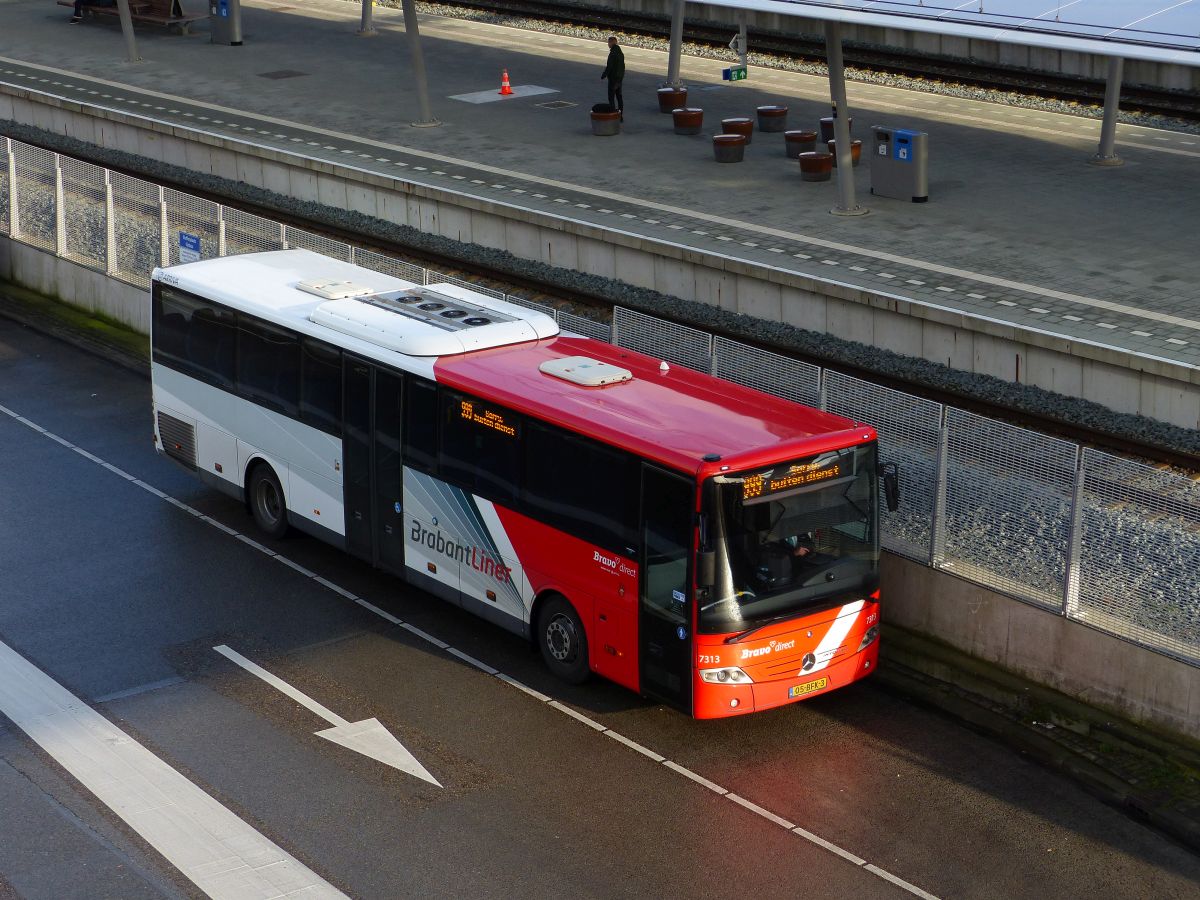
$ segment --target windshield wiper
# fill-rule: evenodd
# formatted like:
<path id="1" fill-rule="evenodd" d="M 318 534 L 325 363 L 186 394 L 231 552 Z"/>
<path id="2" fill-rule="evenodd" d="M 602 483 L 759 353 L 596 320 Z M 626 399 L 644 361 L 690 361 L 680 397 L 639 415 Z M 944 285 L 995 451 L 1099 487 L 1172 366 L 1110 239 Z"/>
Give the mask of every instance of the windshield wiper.
<path id="1" fill-rule="evenodd" d="M 795 612 L 783 614 L 767 620 L 752 628 L 741 633 L 730 636 L 724 640 L 724 644 L 729 644 L 736 643 L 757 632 L 778 622 L 795 617 Z"/>

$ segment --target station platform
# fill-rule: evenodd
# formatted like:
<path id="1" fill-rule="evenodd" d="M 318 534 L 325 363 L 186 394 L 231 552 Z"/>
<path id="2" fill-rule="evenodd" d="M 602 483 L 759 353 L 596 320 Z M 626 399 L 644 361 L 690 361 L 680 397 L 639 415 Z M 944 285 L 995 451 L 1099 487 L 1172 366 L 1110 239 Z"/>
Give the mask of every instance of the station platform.
<path id="1" fill-rule="evenodd" d="M 115 17 L 67 28 L 68 11 L 47 0 L 1 0 L 6 27 L 0 33 L 0 120 L 16 117 L 34 95 L 101 118 L 140 117 L 199 144 L 247 144 L 274 159 L 286 157 L 322 176 L 346 171 L 373 184 L 388 178 L 413 197 L 432 191 L 462 195 L 470 205 L 567 233 L 601 235 L 615 246 L 654 246 L 664 263 L 623 265 L 620 252 L 601 258 L 574 245 L 554 259 L 554 241 L 521 248 L 527 232 L 504 240 L 466 218 L 456 227 L 430 222 L 442 234 L 735 311 L 1082 398 L 1191 429 L 1200 427 L 1200 249 L 1190 202 L 1200 184 L 1200 135 L 1121 125 L 1117 132 L 1120 168 L 1088 165 L 1099 140 L 1100 121 L 856 82 L 847 83 L 854 137 L 864 140 L 863 164 L 853 171 L 864 216 L 836 217 L 837 184 L 804 182 L 780 135 L 755 133 L 741 164 L 716 164 L 710 139 L 725 116 L 753 116 L 758 104 L 788 105 L 788 127 L 814 130 L 829 110 L 828 84 L 822 77 L 752 68 L 746 82 L 722 82 L 721 61 L 684 57 L 681 74 L 689 89 L 688 106 L 704 108 L 702 134 L 680 137 L 656 105 L 667 54 L 626 44 L 625 119 L 621 135 L 593 136 L 588 109 L 606 98 L 603 71 L 607 49 L 602 41 L 429 16 L 419 22 L 437 127 L 412 127 L 420 116 L 400 10 L 375 8 L 376 36 L 357 35 L 360 8 L 356 3 L 312 0 L 299 7 L 257 0 L 243 5 L 243 47 L 213 45 L 202 26 L 189 36 L 138 28 L 141 63 L 127 63 Z M 929 202 L 918 204 L 872 196 L 866 149 L 875 124 L 929 133 Z M 1100 369 L 1152 375 L 1160 390 L 1152 396 L 1137 380 L 1111 381 Z M 501 70 L 508 70 L 515 94 L 499 95 Z M 33 114 L 31 123 L 55 131 L 53 116 Z M 703 258 L 707 276 L 681 266 Z M 101 127 L 80 139 L 106 143 Z M 1013 346 L 1039 351 L 1012 360 Z"/>

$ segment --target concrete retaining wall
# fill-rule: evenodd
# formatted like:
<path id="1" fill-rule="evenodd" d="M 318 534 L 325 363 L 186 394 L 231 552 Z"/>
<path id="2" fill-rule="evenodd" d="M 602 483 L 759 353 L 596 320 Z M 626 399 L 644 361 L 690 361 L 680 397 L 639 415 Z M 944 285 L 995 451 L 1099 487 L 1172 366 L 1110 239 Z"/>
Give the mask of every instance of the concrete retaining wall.
<path id="1" fill-rule="evenodd" d="M 4 238 L 0 242 L 0 278 L 44 295 L 57 298 L 89 312 L 99 313 L 142 334 L 150 334 L 150 303 L 147 289 L 133 286 L 46 251 Z"/>
<path id="2" fill-rule="evenodd" d="M 1092 705 L 1108 709 L 1124 717 L 1200 739 L 1200 669 L 994 592 L 941 571 L 885 553 L 883 571 L 884 619 L 944 642 L 957 649 Z"/>
<path id="3" fill-rule="evenodd" d="M 1200 370 L 982 320 L 869 291 L 639 237 L 433 188 L 172 126 L 9 88 L 0 90 L 0 117 L 93 144 L 340 210 L 347 210 L 452 239 L 498 249 L 531 260 L 620 281 L 766 320 L 777 321 L 946 365 L 954 369 L 1015 381 L 1192 429 L 1200 427 Z"/>
<path id="4" fill-rule="evenodd" d="M 1022 44 L 971 39 L 891 28 L 858 26 L 847 23 L 842 26 L 844 40 L 895 48 L 933 57 L 955 57 L 1052 73 L 1072 75 L 1103 81 L 1107 78 L 1108 57 L 1027 46 Z M 1200 90 L 1200 67 L 1127 60 L 1123 70 L 1124 83 L 1195 92 Z M 824 37 L 824 23 L 815 19 L 764 13 L 746 12 L 751 52 L 755 49 L 754 30 Z M 588 0 L 587 6 L 637 12 L 670 18 L 673 0 Z M 731 35 L 737 31 L 737 12 L 731 8 L 688 3 L 686 17 L 688 21 L 728 23 Z"/>

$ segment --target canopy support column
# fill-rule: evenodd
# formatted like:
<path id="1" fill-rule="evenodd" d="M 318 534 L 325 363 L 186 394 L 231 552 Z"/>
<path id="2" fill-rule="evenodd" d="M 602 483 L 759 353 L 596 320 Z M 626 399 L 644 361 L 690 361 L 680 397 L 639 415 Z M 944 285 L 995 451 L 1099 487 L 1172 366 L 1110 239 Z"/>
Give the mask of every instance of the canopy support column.
<path id="1" fill-rule="evenodd" d="M 418 96 L 420 120 L 410 123 L 415 127 L 433 127 L 442 124 L 432 114 L 429 98 L 425 67 L 419 35 L 417 17 L 415 10 L 415 0 L 402 0 L 405 28 L 408 38 L 412 60 L 414 86 Z"/>
<path id="2" fill-rule="evenodd" d="M 131 13 L 128 0 L 117 0 L 119 18 L 126 45 L 128 62 L 139 62 L 141 58 L 138 54 L 132 21 Z"/>
<path id="3" fill-rule="evenodd" d="M 363 36 L 373 36 L 377 34 L 376 30 L 373 23 L 373 12 L 374 0 L 362 0 L 362 6 L 360 27 L 357 33 Z"/>
<path id="4" fill-rule="evenodd" d="M 855 216 L 869 213 L 869 209 L 856 204 L 850 132 L 850 112 L 846 94 L 840 22 L 827 21 L 825 26 L 831 102 L 833 111 L 837 171 L 838 205 L 830 210 L 831 214 L 841 216 Z"/>
<path id="5" fill-rule="evenodd" d="M 1109 61 L 1100 141 L 1097 154 L 1089 161 L 1094 165 L 1107 166 L 1120 166 L 1124 161 L 1118 156 L 1115 149 L 1116 118 L 1119 107 L 1121 85 L 1123 77 L 1123 57 L 1111 57 Z"/>
<path id="6" fill-rule="evenodd" d="M 675 87 L 682 87 L 683 83 L 680 77 L 685 0 L 673 0 L 672 9 L 667 79 L 666 86 Z"/>

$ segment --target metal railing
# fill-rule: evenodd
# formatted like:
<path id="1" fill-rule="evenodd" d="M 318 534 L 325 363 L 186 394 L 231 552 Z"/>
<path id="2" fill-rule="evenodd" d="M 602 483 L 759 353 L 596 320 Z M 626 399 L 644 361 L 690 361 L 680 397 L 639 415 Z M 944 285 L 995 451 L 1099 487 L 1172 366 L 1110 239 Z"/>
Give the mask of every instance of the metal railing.
<path id="1" fill-rule="evenodd" d="M 896 512 L 883 512 L 883 543 L 888 550 L 1189 663 L 1200 666 L 1200 484 L 1185 477 L 937 403 L 629 309 L 615 308 L 611 326 L 169 189 L 4 138 L 4 165 L 0 166 L 0 233 L 134 285 L 147 287 L 153 267 L 179 262 L 182 234 L 203 258 L 298 246 L 420 284 L 451 282 L 550 315 L 567 331 L 614 343 L 875 426 L 885 460 L 900 464 L 903 502 Z"/>

